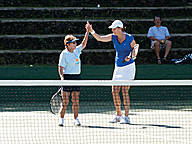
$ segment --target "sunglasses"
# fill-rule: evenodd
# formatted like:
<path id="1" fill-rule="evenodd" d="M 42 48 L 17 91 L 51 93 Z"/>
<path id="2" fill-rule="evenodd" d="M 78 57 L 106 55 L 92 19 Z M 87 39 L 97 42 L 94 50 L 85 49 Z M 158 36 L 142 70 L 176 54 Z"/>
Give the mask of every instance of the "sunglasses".
<path id="1" fill-rule="evenodd" d="M 68 44 L 72 43 L 75 44 L 76 44 L 76 41 L 71 42 L 72 40 L 66 43 Z"/>
<path id="2" fill-rule="evenodd" d="M 71 42 L 74 44 L 76 44 L 76 41 L 73 41 L 75 42 Z"/>

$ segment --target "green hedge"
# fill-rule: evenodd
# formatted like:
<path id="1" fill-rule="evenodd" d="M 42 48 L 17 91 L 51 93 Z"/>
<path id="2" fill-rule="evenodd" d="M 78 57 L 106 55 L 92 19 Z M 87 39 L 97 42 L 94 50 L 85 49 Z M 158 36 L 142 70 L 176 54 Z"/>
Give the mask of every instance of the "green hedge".
<path id="1" fill-rule="evenodd" d="M 0 65 L 19 64 L 28 64 L 26 65 L 35 64 L 53 64 L 58 65 L 59 53 L 35 53 L 31 54 L 25 53 L 16 53 L 12 54 L 8 53 L 10 54 L 0 54 Z M 82 64 L 92 64 L 97 65 L 110 64 L 114 64 L 115 54 L 115 52 L 106 52 L 98 53 L 94 52 L 90 53 L 83 52 L 81 56 Z M 138 64 L 156 64 L 157 62 L 154 52 L 139 52 L 136 62 Z M 191 52 L 180 51 L 176 51 L 178 52 L 170 52 L 168 59 L 179 58 L 183 58 L 183 56 L 190 53 Z M 161 56 L 162 58 L 164 54 L 164 53 L 162 51 Z"/>
<path id="2" fill-rule="evenodd" d="M 27 37 L 23 38 L 5 38 L 7 37 L 0 38 L 1 43 L 0 44 L 0 49 L 3 50 L 57 50 L 61 49 L 62 50 L 64 46 L 63 45 L 63 41 L 64 37 L 60 36 L 62 37 L 43 38 L 31 38 Z"/>
<path id="3" fill-rule="evenodd" d="M 1 30 L 0 34 L 50 34 L 61 34 L 72 33 L 81 34 L 85 32 L 85 26 L 86 22 L 82 21 L 69 21 L 57 22 L 53 20 L 54 21 L 48 22 L 18 22 L 10 21 L 12 22 L 3 21 L 2 20 L 0 24 Z M 144 21 L 146 20 L 140 21 L 135 21 L 123 20 L 124 24 L 127 28 L 127 31 L 132 34 L 144 34 L 148 32 L 149 27 L 153 26 L 154 25 L 153 21 Z M 192 19 L 189 21 L 163 21 L 162 25 L 167 26 L 169 30 L 170 33 L 192 33 L 191 24 L 192 26 Z M 95 29 L 97 33 L 102 34 L 107 34 L 111 32 L 111 30 L 107 28 L 109 27 L 107 26 L 111 25 L 112 21 L 108 20 L 110 21 L 105 21 L 91 22 L 92 25 L 93 23 L 93 28 Z"/>
<path id="4" fill-rule="evenodd" d="M 3 6 L 21 7 L 29 7 L 33 6 L 38 7 L 48 7 L 46 6 L 55 7 L 55 6 L 58 7 L 64 6 L 71 7 L 85 7 L 89 6 L 96 7 L 98 3 L 103 7 L 112 7 L 110 6 L 119 7 L 126 7 L 139 6 L 143 7 L 148 6 L 158 6 L 156 7 L 165 6 L 184 6 L 188 5 L 188 1 L 186 0 L 176 0 L 172 1 L 168 0 L 163 0 L 159 1 L 155 0 L 134 0 L 130 2 L 129 0 L 120 1 L 114 0 L 115 1 L 107 0 L 103 1 L 103 0 L 94 1 L 90 0 L 86 0 L 70 1 L 52 0 L 33 0 L 29 2 L 28 0 L 4 0 L 0 1 L 0 6 L 5 7 Z"/>
<path id="5" fill-rule="evenodd" d="M 52 8 L 42 8 L 36 9 L 38 8 L 28 8 L 30 9 L 22 8 L 7 8 L 7 10 L 4 10 L 0 9 L 0 17 L 3 18 L 47 18 L 68 19 L 88 19 L 86 18 L 93 19 L 103 19 L 107 18 L 110 19 L 112 18 L 117 19 L 122 18 L 120 19 L 133 18 L 140 18 L 138 19 L 145 18 L 152 18 L 157 15 L 159 15 L 163 18 L 173 18 L 178 17 L 182 18 L 187 17 L 191 17 L 192 13 L 192 7 L 175 8 L 170 9 L 166 8 L 147 9 L 135 8 L 137 9 L 129 8 L 85 8 L 80 8 Z"/>
<path id="6" fill-rule="evenodd" d="M 17 53 L 13 54 L 0 54 L 0 64 L 6 65 L 11 64 L 58 64 L 58 60 L 59 54 L 26 54 L 20 53 Z"/>
<path id="7" fill-rule="evenodd" d="M 29 37 L 17 38 L 11 37 L 13 38 L 7 37 L 1 37 L 0 40 L 0 50 L 61 50 L 64 48 L 63 43 L 64 36 L 61 35 L 61 37 L 57 37 L 41 38 L 31 38 Z M 173 48 L 192 48 L 192 37 L 190 36 L 180 37 L 182 36 L 173 36 L 175 37 L 171 37 L 172 45 Z M 112 42 L 110 42 L 106 43 L 97 41 L 91 36 L 89 36 L 88 43 L 86 49 L 113 49 L 114 47 Z M 150 39 L 145 36 L 134 36 L 136 42 L 140 44 L 140 48 L 143 49 L 149 49 L 150 45 Z M 78 44 L 82 41 L 83 37 L 83 36 L 79 37 L 80 39 L 80 41 L 78 41 Z"/>

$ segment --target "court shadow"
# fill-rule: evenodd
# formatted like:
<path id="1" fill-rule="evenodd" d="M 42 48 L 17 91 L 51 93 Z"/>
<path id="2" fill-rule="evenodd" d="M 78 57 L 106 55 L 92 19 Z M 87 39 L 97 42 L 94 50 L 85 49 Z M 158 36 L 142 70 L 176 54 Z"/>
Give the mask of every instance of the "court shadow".
<path id="1" fill-rule="evenodd" d="M 89 126 L 91 125 L 87 126 L 84 125 L 80 127 L 88 128 L 101 129 L 121 129 L 123 128 L 112 127 L 98 126 Z"/>
<path id="2" fill-rule="evenodd" d="M 41 104 L 35 103 L 14 103 L 12 104 L 0 104 L 0 112 L 25 112 L 40 111 L 50 111 L 50 108 L 48 104 L 46 103 Z"/>
<path id="3" fill-rule="evenodd" d="M 150 110 L 167 110 L 172 111 L 170 110 L 179 111 L 192 111 L 192 101 L 146 101 L 134 101 L 136 102 L 131 102 L 131 104 L 130 109 L 134 111 L 137 110 L 147 111 Z M 29 102 L 31 103 L 5 103 L 1 104 L 0 102 L 0 112 L 21 112 L 26 111 L 24 112 L 39 111 L 50 111 L 50 107 L 49 102 L 39 103 L 33 102 Z M 97 113 L 102 114 L 100 113 L 107 114 L 115 114 L 115 107 L 113 101 L 81 101 L 80 104 L 79 114 L 90 113 Z M 68 105 L 67 112 L 68 113 L 73 113 L 72 107 L 72 103 L 71 101 Z M 122 102 L 122 111 L 124 111 L 125 110 Z M 133 112 L 131 115 L 138 115 Z"/>
<path id="4" fill-rule="evenodd" d="M 172 126 L 166 125 L 152 124 L 135 124 L 131 123 L 130 125 L 137 126 L 143 126 L 143 130 L 144 129 L 148 127 L 156 127 L 167 128 L 171 128 L 180 129 L 184 127 L 179 126 Z"/>

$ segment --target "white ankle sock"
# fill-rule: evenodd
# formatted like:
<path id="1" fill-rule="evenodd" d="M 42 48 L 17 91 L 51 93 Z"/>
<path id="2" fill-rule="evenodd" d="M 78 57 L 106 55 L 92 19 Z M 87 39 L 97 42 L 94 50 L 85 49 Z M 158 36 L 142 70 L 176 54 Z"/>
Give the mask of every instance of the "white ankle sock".
<path id="1" fill-rule="evenodd" d="M 59 118 L 59 122 L 60 124 L 64 124 L 64 118 Z"/>

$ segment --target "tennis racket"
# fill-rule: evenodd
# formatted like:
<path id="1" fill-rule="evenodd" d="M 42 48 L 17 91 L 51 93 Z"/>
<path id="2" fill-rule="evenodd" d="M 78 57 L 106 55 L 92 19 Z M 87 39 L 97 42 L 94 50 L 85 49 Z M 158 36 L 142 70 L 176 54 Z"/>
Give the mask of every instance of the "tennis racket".
<path id="1" fill-rule="evenodd" d="M 54 115 L 59 114 L 59 113 L 63 106 L 63 99 L 61 94 L 62 86 L 52 97 L 50 101 L 50 109 L 51 111 Z"/>
<path id="2" fill-rule="evenodd" d="M 131 57 L 132 53 L 132 50 L 131 53 L 130 52 L 129 56 L 126 57 L 133 58 Z M 121 61 L 124 63 L 125 63 L 125 60 Z"/>
<path id="3" fill-rule="evenodd" d="M 126 57 L 133 59 L 134 60 L 135 60 L 138 53 L 139 45 L 140 44 L 135 44 L 133 47 L 133 48 L 130 54 L 128 54 L 130 55 Z M 124 63 L 125 61 L 126 60 L 121 61 Z"/>

